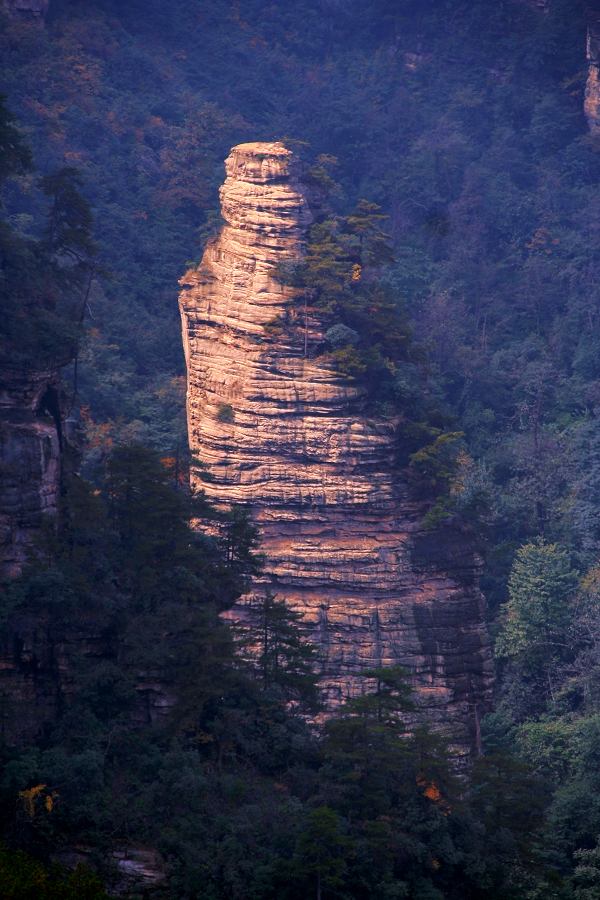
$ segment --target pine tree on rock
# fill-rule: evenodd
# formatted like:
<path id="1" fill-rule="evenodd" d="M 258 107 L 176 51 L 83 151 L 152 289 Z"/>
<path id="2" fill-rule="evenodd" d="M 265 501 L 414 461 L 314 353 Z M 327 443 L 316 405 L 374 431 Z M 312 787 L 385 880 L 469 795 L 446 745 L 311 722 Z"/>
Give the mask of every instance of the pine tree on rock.
<path id="1" fill-rule="evenodd" d="M 249 623 L 243 626 L 240 632 L 245 654 L 255 671 L 264 692 L 272 694 L 308 710 L 317 711 L 319 700 L 315 670 L 316 660 L 316 649 L 308 640 L 302 622 L 302 615 L 288 607 L 286 603 L 267 589 L 264 595 L 253 603 Z"/>

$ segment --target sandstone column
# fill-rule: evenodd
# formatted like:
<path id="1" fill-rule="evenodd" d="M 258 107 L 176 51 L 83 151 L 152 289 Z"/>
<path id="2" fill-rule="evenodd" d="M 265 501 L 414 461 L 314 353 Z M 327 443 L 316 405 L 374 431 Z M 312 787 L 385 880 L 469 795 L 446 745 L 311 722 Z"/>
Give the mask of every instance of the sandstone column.
<path id="1" fill-rule="evenodd" d="M 190 447 L 207 467 L 208 480 L 192 479 L 218 507 L 238 503 L 250 509 L 260 529 L 267 566 L 255 593 L 269 585 L 276 594 L 307 617 L 320 650 L 322 684 L 331 708 L 361 687 L 357 673 L 369 667 L 402 664 L 410 670 L 420 718 L 447 732 L 457 753 L 467 753 L 477 742 L 478 720 L 488 701 L 492 675 L 491 660 L 484 622 L 484 602 L 478 587 L 479 563 L 468 536 L 456 530 L 429 532 L 422 526 L 424 507 L 409 498 L 407 487 L 392 469 L 392 422 L 373 417 L 356 385 L 339 375 L 323 355 L 310 354 L 319 339 L 318 326 L 312 322 L 306 356 L 302 301 L 273 277 L 277 263 L 299 258 L 311 215 L 294 155 L 282 143 L 249 143 L 234 147 L 226 163 L 227 178 L 220 192 L 224 226 L 207 247 L 200 266 L 184 275 L 180 302 L 188 372 L 188 419 Z"/>

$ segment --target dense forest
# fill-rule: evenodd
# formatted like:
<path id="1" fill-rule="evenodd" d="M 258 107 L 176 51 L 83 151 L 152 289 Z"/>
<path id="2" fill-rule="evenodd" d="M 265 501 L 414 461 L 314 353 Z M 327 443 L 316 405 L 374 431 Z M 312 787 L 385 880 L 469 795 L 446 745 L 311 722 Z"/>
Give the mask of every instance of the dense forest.
<path id="1" fill-rule="evenodd" d="M 600 354 L 599 278 L 600 144 L 583 117 L 587 4 L 580 0 L 371 0 L 301 0 L 286 2 L 210 0 L 51 0 L 45 22 L 0 15 L 3 107 L 0 124 L 2 356 L 25 367 L 61 366 L 65 390 L 80 412 L 81 460 L 65 474 L 59 530 L 48 528 L 23 575 L 2 587 L 0 629 L 33 617 L 48 636 L 84 623 L 103 647 L 101 654 L 82 654 L 72 674 L 71 698 L 26 746 L 2 738 L 0 892 L 8 898 L 99 898 L 115 888 L 136 897 L 151 887 L 124 887 L 115 874 L 115 850 L 131 845 L 155 852 L 152 896 L 244 900 L 319 898 L 590 900 L 600 897 Z M 431 522 L 458 520 L 476 536 L 486 563 L 483 578 L 497 667 L 495 706 L 482 722 L 483 751 L 467 779 L 457 776 L 440 737 L 423 728 L 408 734 L 401 721 L 412 706 L 404 672 L 396 668 L 364 672 L 376 690 L 350 702 L 318 731 L 310 723 L 320 703 L 302 621 L 276 597 L 266 595 L 255 634 L 228 626 L 222 618 L 263 563 L 256 531 L 243 512 L 220 513 L 186 489 L 186 453 L 183 360 L 177 300 L 178 280 L 219 225 L 217 190 L 231 145 L 254 140 L 288 140 L 328 192 L 321 217 L 312 229 L 305 264 L 280 276 L 313 291 L 340 371 L 365 382 L 374 412 L 401 411 L 407 424 L 397 460 L 431 504 Z M 371 273 L 358 293 L 339 272 L 350 264 Z M 196 517 L 218 523 L 218 538 L 188 525 Z M 369 314 L 375 293 L 380 317 Z"/>

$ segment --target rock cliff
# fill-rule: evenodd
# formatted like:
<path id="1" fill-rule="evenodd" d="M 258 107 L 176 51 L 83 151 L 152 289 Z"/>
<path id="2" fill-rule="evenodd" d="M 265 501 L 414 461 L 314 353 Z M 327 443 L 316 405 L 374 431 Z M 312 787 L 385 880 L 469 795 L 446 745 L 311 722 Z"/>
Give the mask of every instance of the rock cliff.
<path id="1" fill-rule="evenodd" d="M 61 453 L 63 445 L 63 429 L 59 398 L 59 380 L 56 371 L 32 371 L 2 367 L 0 373 L 0 577 L 14 577 L 20 572 L 28 551 L 45 518 L 57 514 L 60 487 Z"/>
<path id="2" fill-rule="evenodd" d="M 190 447 L 208 468 L 192 480 L 220 507 L 238 503 L 250 509 L 260 529 L 267 562 L 264 577 L 254 584 L 254 593 L 269 587 L 282 599 L 306 616 L 320 650 L 321 681 L 331 707 L 358 689 L 357 673 L 371 666 L 403 664 L 410 670 L 421 718 L 447 731 L 458 754 L 477 746 L 479 713 L 486 707 L 491 681 L 491 662 L 483 616 L 483 599 L 478 587 L 479 561 L 467 537 L 458 531 L 430 532 L 423 527 L 424 506 L 410 499 L 407 487 L 391 468 L 393 423 L 368 416 L 359 388 L 336 372 L 323 356 L 312 358 L 306 352 L 320 337 L 316 320 L 305 333 L 302 309 L 294 290 L 273 278 L 276 264 L 299 257 L 311 214 L 295 157 L 282 143 L 252 143 L 235 146 L 226 162 L 226 179 L 220 193 L 224 226 L 206 249 L 200 266 L 184 275 L 180 302 L 188 375 L 188 418 Z M 247 597 L 235 612 L 243 618 Z"/>
<path id="3" fill-rule="evenodd" d="M 0 366 L 0 580 L 13 578 L 19 575 L 45 523 L 52 522 L 58 516 L 66 440 L 58 370 L 13 367 L 8 363 Z M 0 644 L 0 707 L 2 711 L 2 740 L 9 744 L 31 739 L 56 718 L 62 695 L 69 693 L 68 656 L 73 644 L 73 628 L 67 637 L 54 635 L 42 616 L 18 615 L 12 617 L 2 633 Z M 79 634 L 75 643 L 84 644 L 87 639 Z"/>

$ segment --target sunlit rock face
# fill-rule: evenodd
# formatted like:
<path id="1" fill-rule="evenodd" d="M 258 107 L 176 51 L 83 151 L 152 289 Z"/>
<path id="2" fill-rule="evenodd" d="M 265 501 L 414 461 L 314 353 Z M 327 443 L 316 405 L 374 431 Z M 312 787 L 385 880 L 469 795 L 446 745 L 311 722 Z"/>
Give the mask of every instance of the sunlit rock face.
<path id="1" fill-rule="evenodd" d="M 58 397 L 58 375 L 54 372 L 38 372 L 3 369 L 0 375 L 0 577 L 14 577 L 21 571 L 29 550 L 38 535 L 45 519 L 56 515 L 59 501 L 62 431 Z"/>
<path id="2" fill-rule="evenodd" d="M 595 135 L 600 135 L 600 11 L 588 10 L 587 50 L 588 70 L 585 92 L 584 109 L 590 132 Z"/>
<path id="3" fill-rule="evenodd" d="M 403 664 L 409 669 L 419 708 L 418 717 L 446 731 L 458 753 L 466 754 L 478 744 L 478 719 L 487 704 L 491 682 L 491 660 L 483 618 L 483 599 L 478 587 L 479 561 L 467 536 L 455 530 L 431 532 L 423 528 L 424 506 L 410 499 L 406 485 L 392 470 L 392 422 L 375 418 L 357 387 L 339 374 L 315 348 L 321 339 L 317 322 L 305 316 L 302 299 L 273 277 L 276 264 L 299 258 L 312 216 L 294 155 L 280 143 L 252 143 L 234 147 L 226 163 L 227 178 L 220 192 L 224 226 L 206 248 L 201 264 L 182 278 L 181 308 L 188 373 L 188 418 L 190 446 L 207 468 L 191 479 L 221 508 L 238 503 L 250 509 L 260 529 L 267 562 L 264 576 L 254 584 L 254 594 L 270 588 L 309 621 L 320 652 L 321 680 L 330 709 L 365 685 L 356 675 L 369 667 Z M 250 597 L 239 604 L 236 614 L 242 617 Z"/>

